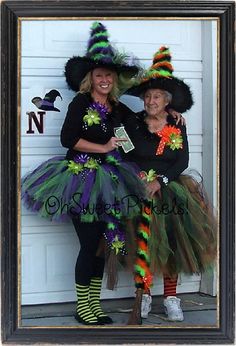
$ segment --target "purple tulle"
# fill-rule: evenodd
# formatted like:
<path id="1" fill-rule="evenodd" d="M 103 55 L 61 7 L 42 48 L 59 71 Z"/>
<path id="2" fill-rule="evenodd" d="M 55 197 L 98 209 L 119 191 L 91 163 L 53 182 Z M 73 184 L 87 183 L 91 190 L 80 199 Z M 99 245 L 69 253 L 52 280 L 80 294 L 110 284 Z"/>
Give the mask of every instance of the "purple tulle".
<path id="1" fill-rule="evenodd" d="M 54 172 L 54 168 L 51 169 L 40 177 L 39 179 L 34 182 L 31 186 L 32 188 L 37 186 L 38 185 L 42 183 L 46 180 L 47 180 L 50 175 Z"/>
<path id="2" fill-rule="evenodd" d="M 29 209 L 33 212 L 38 212 L 41 208 L 43 204 L 41 201 L 35 201 L 27 192 L 23 192 L 22 195 L 22 199 Z"/>
<path id="3" fill-rule="evenodd" d="M 65 187 L 63 195 L 65 201 L 67 201 L 71 200 L 73 193 L 73 192 L 77 190 L 79 183 L 81 183 L 81 180 L 79 180 L 77 175 L 71 175 L 70 179 L 68 181 L 67 185 Z"/>
<path id="4" fill-rule="evenodd" d="M 42 206 L 42 202 L 38 201 L 34 201 L 36 202 L 34 203 L 31 210 L 34 212 L 35 212 L 39 211 Z"/>
<path id="5" fill-rule="evenodd" d="M 73 175 L 72 179 L 71 188 L 70 186 L 70 191 L 75 191 L 78 185 L 78 179 L 76 175 Z"/>
<path id="6" fill-rule="evenodd" d="M 34 212 L 39 212 L 42 216 L 58 222 L 66 222 L 70 221 L 71 217 L 80 217 L 83 222 L 90 222 L 100 220 L 114 225 L 114 229 L 108 228 L 104 235 L 108 242 L 109 246 L 117 252 L 125 254 L 125 237 L 124 230 L 120 221 L 121 215 L 126 215 L 127 212 L 125 204 L 120 203 L 121 197 L 130 191 L 134 191 L 137 182 L 130 176 L 131 170 L 128 164 L 119 162 L 121 159 L 118 151 L 114 150 L 101 159 L 96 159 L 91 157 L 86 153 L 78 153 L 74 158 L 75 165 L 81 165 L 81 172 L 75 172 L 68 170 L 68 161 L 63 157 L 52 158 L 42 164 L 22 180 L 22 198 L 27 208 Z M 102 119 L 106 116 L 107 108 L 102 105 L 94 102 L 90 107 L 99 113 Z M 101 213 L 100 206 L 105 206 L 110 205 L 109 213 L 105 212 Z M 90 163 L 91 159 L 91 169 L 86 167 L 86 163 Z M 29 186 L 27 180 L 30 176 L 31 181 Z M 125 181 L 129 177 L 129 187 Z M 52 184 L 47 183 L 52 177 Z"/>
<path id="7" fill-rule="evenodd" d="M 117 170 L 115 166 L 110 165 L 106 164 L 103 164 L 103 167 L 106 172 L 110 174 L 111 173 L 113 174 L 118 178 L 119 182 L 122 181 L 122 178 L 120 174 Z"/>
<path id="8" fill-rule="evenodd" d="M 80 204 L 83 205 L 87 206 L 89 202 L 92 188 L 93 188 L 93 186 L 96 174 L 96 170 L 90 170 L 87 174 L 87 175 L 83 191 L 83 193 L 80 200 Z"/>

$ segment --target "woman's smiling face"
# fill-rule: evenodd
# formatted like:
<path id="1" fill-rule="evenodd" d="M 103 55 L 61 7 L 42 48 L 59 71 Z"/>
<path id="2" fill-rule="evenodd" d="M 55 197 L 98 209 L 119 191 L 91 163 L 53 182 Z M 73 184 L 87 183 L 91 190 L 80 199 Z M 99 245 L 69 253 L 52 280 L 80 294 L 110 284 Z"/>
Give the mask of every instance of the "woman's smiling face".
<path id="1" fill-rule="evenodd" d="M 95 68 L 92 72 L 92 84 L 93 94 L 100 96 L 104 96 L 108 95 L 111 91 L 113 87 L 114 81 L 114 74 L 115 72 L 106 68 Z"/>
<path id="2" fill-rule="evenodd" d="M 162 115 L 165 110 L 165 108 L 168 104 L 169 103 L 165 91 L 160 89 L 149 89 L 145 92 L 144 97 L 144 107 L 148 115 L 153 116 L 155 116 Z"/>

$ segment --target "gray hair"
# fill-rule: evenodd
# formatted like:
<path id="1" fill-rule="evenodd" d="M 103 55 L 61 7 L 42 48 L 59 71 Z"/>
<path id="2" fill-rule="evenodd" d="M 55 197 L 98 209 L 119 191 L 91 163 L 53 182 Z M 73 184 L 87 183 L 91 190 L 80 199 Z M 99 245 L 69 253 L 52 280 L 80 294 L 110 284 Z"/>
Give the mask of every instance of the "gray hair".
<path id="1" fill-rule="evenodd" d="M 164 93 L 167 101 L 169 102 L 167 103 L 171 103 L 172 99 L 172 94 L 169 92 L 165 90 L 163 90 Z"/>
<path id="2" fill-rule="evenodd" d="M 159 90 L 162 90 L 165 96 L 168 103 L 171 103 L 172 99 L 172 94 L 166 90 L 162 89 Z M 140 96 L 141 99 L 144 100 L 144 96 L 146 92 L 148 89 L 144 91 Z"/>

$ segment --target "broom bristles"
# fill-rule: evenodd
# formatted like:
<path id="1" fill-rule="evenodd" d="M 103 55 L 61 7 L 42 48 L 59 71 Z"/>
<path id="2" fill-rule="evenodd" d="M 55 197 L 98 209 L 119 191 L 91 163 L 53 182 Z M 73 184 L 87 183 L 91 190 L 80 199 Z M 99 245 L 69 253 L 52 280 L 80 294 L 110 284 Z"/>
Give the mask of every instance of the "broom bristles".
<path id="1" fill-rule="evenodd" d="M 116 255 L 114 250 L 111 250 L 109 256 L 107 264 L 107 289 L 112 290 L 114 290 L 114 288 L 116 285 L 118 281 L 118 256 Z"/>

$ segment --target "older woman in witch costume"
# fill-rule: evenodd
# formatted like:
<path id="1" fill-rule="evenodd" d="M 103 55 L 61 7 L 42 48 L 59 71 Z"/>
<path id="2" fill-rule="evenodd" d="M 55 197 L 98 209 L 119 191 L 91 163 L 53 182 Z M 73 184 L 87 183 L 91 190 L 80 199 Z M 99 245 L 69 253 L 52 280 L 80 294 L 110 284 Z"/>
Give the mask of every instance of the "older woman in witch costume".
<path id="1" fill-rule="evenodd" d="M 137 113 L 135 117 L 131 116 L 127 123 L 126 128 L 135 146 L 132 152 L 132 157 L 128 155 L 128 160 L 137 163 L 140 168 L 140 176 L 146 183 L 150 198 L 144 204 L 137 228 L 137 249 L 135 267 L 135 284 L 137 289 L 136 306 L 129 320 L 129 324 L 141 324 L 140 307 L 142 299 L 142 317 L 147 317 L 150 310 L 150 300 L 149 290 L 152 283 L 152 274 L 156 272 L 162 274 L 164 279 L 164 308 L 169 320 L 174 321 L 180 321 L 184 319 L 180 303 L 180 299 L 176 297 L 176 288 L 178 275 L 181 271 L 188 274 L 199 273 L 207 269 L 214 261 L 216 253 L 216 229 L 213 214 L 202 185 L 190 176 L 182 173 L 188 167 L 189 155 L 186 127 L 182 125 L 177 125 L 166 109 L 170 107 L 180 112 L 184 112 L 192 107 L 193 101 L 189 87 L 181 80 L 173 76 L 173 70 L 169 48 L 161 47 L 154 57 L 152 66 L 146 72 L 139 85 L 128 90 L 128 94 L 141 97 L 144 101 L 144 111 Z"/>
<path id="2" fill-rule="evenodd" d="M 109 41 L 106 29 L 101 23 L 95 22 L 92 26 L 86 54 L 84 57 L 72 57 L 67 63 L 65 69 L 66 80 L 70 88 L 78 93 L 70 104 L 61 132 L 61 144 L 68 149 L 66 157 L 55 157 L 42 164 L 22 180 L 22 197 L 27 207 L 33 211 L 37 211 L 40 215 L 56 221 L 66 221 L 72 219 L 76 231 L 79 238 L 81 248 L 76 263 L 75 274 L 76 288 L 78 301 L 75 318 L 80 322 L 87 325 L 94 325 L 112 323 L 112 319 L 103 312 L 100 303 L 100 296 L 104 266 L 104 256 L 98 253 L 99 243 L 104 235 L 112 254 L 125 254 L 125 235 L 120 221 L 121 217 L 131 217 L 139 212 L 139 206 L 127 209 L 127 203 L 134 205 L 132 198 L 136 195 L 142 197 L 144 193 L 143 185 L 139 178 L 134 167 L 122 161 L 117 148 L 121 139 L 114 138 L 114 128 L 121 125 L 120 118 L 130 111 L 126 106 L 118 101 L 118 76 L 125 74 L 132 78 L 138 71 L 138 67 L 134 64 L 127 64 L 122 55 L 115 51 Z"/>

